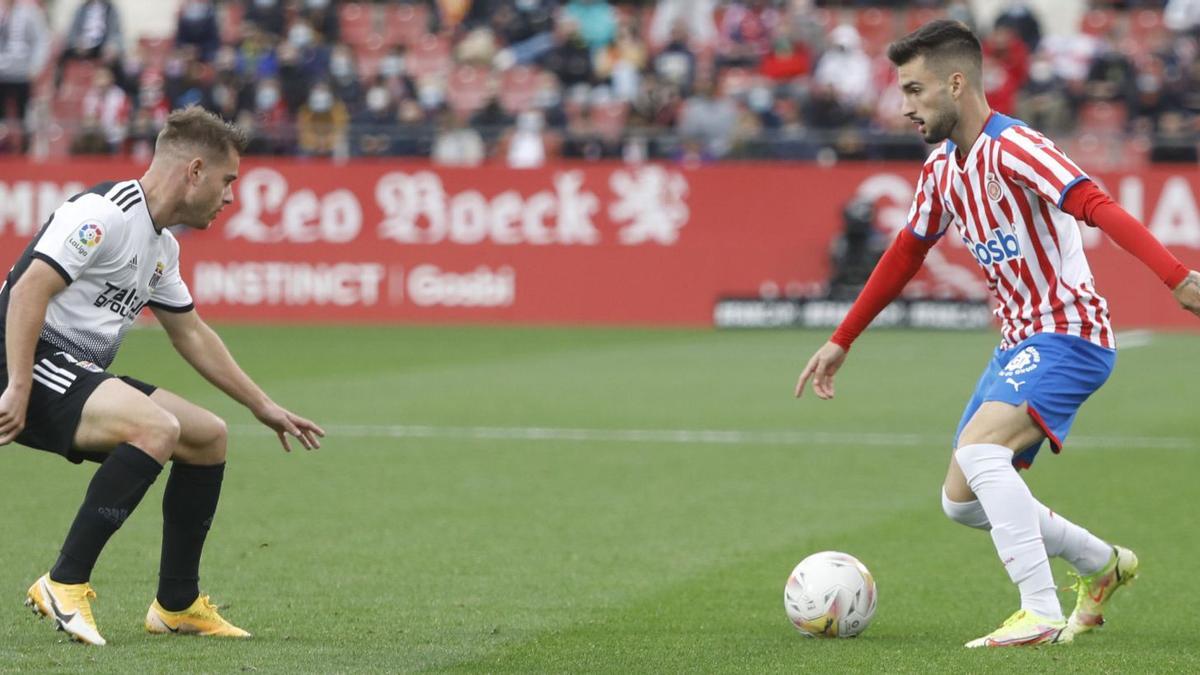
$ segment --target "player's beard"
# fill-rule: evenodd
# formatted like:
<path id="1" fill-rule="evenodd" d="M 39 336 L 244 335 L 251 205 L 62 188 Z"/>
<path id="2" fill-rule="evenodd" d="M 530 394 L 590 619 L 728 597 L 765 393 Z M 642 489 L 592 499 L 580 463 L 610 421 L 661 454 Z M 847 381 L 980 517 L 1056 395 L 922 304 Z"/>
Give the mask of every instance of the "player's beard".
<path id="1" fill-rule="evenodd" d="M 952 104 L 938 111 L 936 115 L 926 119 L 925 130 L 923 137 L 924 141 L 929 145 L 940 143 L 949 138 L 958 122 L 958 113 Z"/>

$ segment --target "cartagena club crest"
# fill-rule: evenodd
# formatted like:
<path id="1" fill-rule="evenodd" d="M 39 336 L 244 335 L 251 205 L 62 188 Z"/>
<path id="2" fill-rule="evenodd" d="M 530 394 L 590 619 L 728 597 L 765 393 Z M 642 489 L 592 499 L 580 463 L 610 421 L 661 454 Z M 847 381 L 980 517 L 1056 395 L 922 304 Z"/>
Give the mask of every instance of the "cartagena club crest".
<path id="1" fill-rule="evenodd" d="M 1001 186 L 997 178 L 992 174 L 988 174 L 986 182 L 986 192 L 989 198 L 993 201 L 1000 201 L 1002 194 Z"/>

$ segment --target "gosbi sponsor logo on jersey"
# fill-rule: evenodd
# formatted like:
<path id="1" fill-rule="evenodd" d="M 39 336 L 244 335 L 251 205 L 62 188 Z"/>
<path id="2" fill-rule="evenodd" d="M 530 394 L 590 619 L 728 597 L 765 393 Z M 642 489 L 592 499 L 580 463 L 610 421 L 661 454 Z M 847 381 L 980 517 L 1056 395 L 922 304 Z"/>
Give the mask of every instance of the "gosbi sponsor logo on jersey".
<path id="1" fill-rule="evenodd" d="M 104 235 L 103 230 L 98 223 L 86 223 L 81 226 L 77 232 L 68 238 L 69 245 L 82 257 L 87 257 L 92 249 L 96 248 L 102 240 Z"/>
<path id="2" fill-rule="evenodd" d="M 1017 237 L 1013 234 L 994 231 L 997 235 L 982 242 L 970 244 L 969 249 L 978 262 L 982 265 L 994 264 L 1022 257 L 1021 249 Z"/>

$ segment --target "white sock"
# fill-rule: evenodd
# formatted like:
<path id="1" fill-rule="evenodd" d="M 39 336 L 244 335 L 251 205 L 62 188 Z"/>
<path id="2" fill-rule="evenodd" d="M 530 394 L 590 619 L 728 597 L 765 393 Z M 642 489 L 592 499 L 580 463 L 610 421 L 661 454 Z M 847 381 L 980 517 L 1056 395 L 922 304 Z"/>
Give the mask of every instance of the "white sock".
<path id="1" fill-rule="evenodd" d="M 1112 559 L 1113 547 L 1086 530 L 1053 511 L 1035 499 L 1038 512 L 1039 526 L 1048 557 L 1060 557 L 1067 561 L 1082 575 L 1088 575 L 1100 571 Z M 958 523 L 977 529 L 990 530 L 991 526 L 979 501 L 959 502 L 952 501 L 942 489 L 942 507 L 947 516 Z"/>
<path id="2" fill-rule="evenodd" d="M 1019 587 L 1022 608 L 1049 620 L 1063 620 L 1061 605 L 1057 597 L 1046 550 L 1039 526 L 1037 502 L 1012 465 L 1013 452 L 1007 448 L 993 444 L 974 444 L 961 447 L 955 453 L 958 463 L 992 526 L 991 533 L 997 551 L 1011 579 Z"/>
<path id="3" fill-rule="evenodd" d="M 1051 557 L 1061 557 L 1070 563 L 1081 575 L 1088 575 L 1100 571 L 1110 560 L 1114 551 L 1112 546 L 1089 532 L 1039 503 L 1039 522 L 1047 554 Z"/>

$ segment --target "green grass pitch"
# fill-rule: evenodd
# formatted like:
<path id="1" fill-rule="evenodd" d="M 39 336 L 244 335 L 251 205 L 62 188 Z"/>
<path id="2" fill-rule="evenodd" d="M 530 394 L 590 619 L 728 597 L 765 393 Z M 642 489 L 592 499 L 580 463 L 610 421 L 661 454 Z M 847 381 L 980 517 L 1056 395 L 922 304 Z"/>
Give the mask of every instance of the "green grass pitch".
<path id="1" fill-rule="evenodd" d="M 94 575 L 95 611 L 109 647 L 72 645 L 21 607 L 26 586 L 51 564 L 92 471 L 16 445 L 0 450 L 4 489 L 0 525 L 0 670 L 28 672 L 654 672 L 1199 672 L 1195 580 L 1200 548 L 1193 521 L 1200 462 L 1196 336 L 1164 335 L 1121 353 L 1113 380 L 1083 408 L 1064 455 L 1043 454 L 1027 477 L 1035 494 L 1065 516 L 1140 553 L 1143 578 L 1115 598 L 1107 626 L 1068 647 L 967 651 L 960 644 L 996 627 L 1018 603 L 986 535 L 955 525 L 942 516 L 938 497 L 957 417 L 997 339 L 994 333 L 871 332 L 859 342 L 839 377 L 837 400 L 792 399 L 795 377 L 825 332 L 444 327 L 227 327 L 221 332 L 244 366 L 279 402 L 326 425 L 330 434 L 320 452 L 284 454 L 271 435 L 187 368 L 157 329 L 131 333 L 115 368 L 165 386 L 223 415 L 233 429 L 225 490 L 203 563 L 203 587 L 254 640 L 227 642 L 144 634 L 140 623 L 156 586 L 162 479 L 108 547 Z M 857 640 L 803 640 L 784 617 L 781 590 L 794 563 L 823 549 L 845 550 L 863 559 L 879 581 L 880 603 L 873 625 Z M 1066 584 L 1065 568 L 1056 562 L 1056 581 Z"/>

